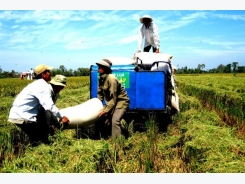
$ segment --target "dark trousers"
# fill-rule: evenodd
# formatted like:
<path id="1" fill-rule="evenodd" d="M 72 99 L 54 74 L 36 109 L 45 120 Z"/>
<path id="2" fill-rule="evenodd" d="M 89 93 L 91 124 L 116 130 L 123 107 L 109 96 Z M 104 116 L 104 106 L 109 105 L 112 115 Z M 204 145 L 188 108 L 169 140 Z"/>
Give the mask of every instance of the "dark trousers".
<path id="1" fill-rule="evenodd" d="M 108 139 L 111 135 L 111 119 L 107 117 L 108 118 L 102 117 L 104 118 L 100 118 L 96 123 L 95 121 L 94 128 L 94 139 L 98 140 L 102 138 L 104 139 Z"/>
<path id="2" fill-rule="evenodd" d="M 22 124 L 14 124 L 17 125 L 29 138 L 29 140 L 32 145 L 37 145 L 41 142 L 46 144 L 50 143 L 48 138 L 50 134 L 51 135 L 54 135 L 55 129 L 59 129 L 60 127 L 60 125 L 57 119 L 52 113 L 51 111 L 47 110 L 41 109 L 37 117 L 37 122 L 25 122 Z"/>
<path id="3" fill-rule="evenodd" d="M 156 48 L 153 47 L 154 46 L 148 45 L 150 46 L 144 47 L 144 52 L 149 52 L 151 48 L 152 47 L 153 52 L 156 52 Z"/>
<path id="4" fill-rule="evenodd" d="M 112 140 L 114 140 L 120 137 L 122 134 L 121 120 L 123 116 L 126 111 L 126 109 L 115 109 L 115 110 L 112 116 Z"/>
<path id="5" fill-rule="evenodd" d="M 102 118 L 98 121 L 95 124 L 95 139 L 99 139 L 101 138 L 108 139 L 111 133 L 112 140 L 115 140 L 121 136 L 122 136 L 122 130 L 121 121 L 123 116 L 126 111 L 126 109 L 115 109 L 112 115 L 110 115 L 107 117 Z"/>

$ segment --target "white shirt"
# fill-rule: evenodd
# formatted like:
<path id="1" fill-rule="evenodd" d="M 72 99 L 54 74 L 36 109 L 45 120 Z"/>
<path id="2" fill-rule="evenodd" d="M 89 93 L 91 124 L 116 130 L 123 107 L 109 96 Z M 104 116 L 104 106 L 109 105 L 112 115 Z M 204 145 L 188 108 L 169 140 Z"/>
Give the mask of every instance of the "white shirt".
<path id="1" fill-rule="evenodd" d="M 55 93 L 52 86 L 51 85 L 50 83 L 49 86 L 49 87 L 52 99 L 54 103 L 55 104 L 59 96 L 59 93 L 56 93 L 55 95 Z"/>
<path id="2" fill-rule="evenodd" d="M 138 50 L 141 50 L 142 48 L 143 40 L 145 41 L 144 46 L 145 47 L 152 45 L 154 48 L 159 49 L 160 45 L 160 39 L 158 33 L 158 28 L 156 24 L 152 23 L 150 23 L 149 28 L 146 28 L 144 24 L 141 25 L 139 29 L 138 38 Z"/>
<path id="3" fill-rule="evenodd" d="M 14 122 L 10 120 L 16 119 L 16 120 L 20 119 L 30 121 L 36 121 L 36 117 L 38 113 L 39 105 L 40 105 L 46 110 L 50 110 L 56 116 L 60 118 L 64 117 L 60 114 L 60 113 L 58 109 L 55 105 L 52 99 L 52 97 L 50 91 L 49 84 L 43 79 L 38 79 L 33 82 L 27 85 L 16 97 L 10 110 L 9 117 L 9 122 Z"/>

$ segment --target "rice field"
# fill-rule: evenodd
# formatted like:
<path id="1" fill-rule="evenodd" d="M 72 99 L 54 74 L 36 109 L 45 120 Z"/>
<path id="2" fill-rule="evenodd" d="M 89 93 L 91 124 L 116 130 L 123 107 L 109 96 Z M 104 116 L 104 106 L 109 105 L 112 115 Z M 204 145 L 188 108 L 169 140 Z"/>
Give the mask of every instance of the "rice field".
<path id="1" fill-rule="evenodd" d="M 85 136 L 80 136 L 78 129 L 74 130 L 66 130 L 58 132 L 52 139 L 52 143 L 49 145 L 42 144 L 36 147 L 31 147 L 28 142 L 28 138 L 11 124 L 7 122 L 9 109 L 16 95 L 31 81 L 15 79 L 0 79 L 0 94 L 1 98 L 0 107 L 1 110 L 0 135 L 1 144 L 0 149 L 0 172 L 5 173 L 241 173 L 245 172 L 244 112 L 244 103 L 245 75 L 234 75 L 176 75 L 178 89 L 177 89 L 180 99 L 180 113 L 172 117 L 170 122 L 165 119 L 157 120 L 154 116 L 150 116 L 145 122 L 145 129 L 142 131 L 135 131 L 132 127 L 134 122 L 126 122 L 126 127 L 130 133 L 129 137 L 121 140 L 115 144 L 110 139 L 105 139 L 95 140 Z M 67 80 L 67 87 L 61 91 L 60 97 L 57 102 L 57 107 L 62 108 L 79 104 L 89 99 L 89 77 L 69 77 Z M 166 124 L 166 130 L 159 130 L 159 124 Z"/>

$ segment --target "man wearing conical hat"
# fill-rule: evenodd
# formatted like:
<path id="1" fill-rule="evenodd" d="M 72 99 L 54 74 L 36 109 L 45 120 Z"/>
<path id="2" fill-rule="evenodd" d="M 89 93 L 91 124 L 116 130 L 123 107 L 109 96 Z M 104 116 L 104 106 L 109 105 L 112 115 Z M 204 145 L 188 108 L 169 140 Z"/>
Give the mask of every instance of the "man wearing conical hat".
<path id="1" fill-rule="evenodd" d="M 159 53 L 160 49 L 160 40 L 158 32 L 158 28 L 156 24 L 152 22 L 154 21 L 153 20 L 150 15 L 145 15 L 139 19 L 142 24 L 139 29 L 138 38 L 138 52 L 141 52 L 142 50 L 143 40 L 144 42 L 143 52 L 149 52 L 151 48 L 154 53 Z"/>

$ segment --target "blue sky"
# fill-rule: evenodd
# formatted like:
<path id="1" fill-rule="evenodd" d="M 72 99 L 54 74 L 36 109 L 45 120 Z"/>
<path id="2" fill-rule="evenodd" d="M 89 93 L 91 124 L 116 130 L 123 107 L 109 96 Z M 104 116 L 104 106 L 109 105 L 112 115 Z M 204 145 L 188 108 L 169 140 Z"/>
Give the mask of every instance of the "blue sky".
<path id="1" fill-rule="evenodd" d="M 228 64 L 236 61 L 241 66 L 245 66 L 245 10 L 236 10 L 232 8 L 229 10 L 217 10 L 215 7 L 207 10 L 201 10 L 198 6 L 191 10 L 184 8 L 170 10 L 166 9 L 159 10 L 157 7 L 144 7 L 121 10 L 112 6 L 108 8 L 101 6 L 101 9 L 87 10 L 85 9 L 75 10 L 74 6 L 69 8 L 64 8 L 60 7 L 52 8 L 32 6 L 26 10 L 26 8 L 15 6 L 11 9 L 11 5 L 6 5 L 7 8 L 0 11 L 0 66 L 4 72 L 14 70 L 18 72 L 27 71 L 39 64 L 44 63 L 59 68 L 60 65 L 64 65 L 68 69 L 76 69 L 80 67 L 84 67 L 88 68 L 105 57 L 123 57 L 132 58 L 137 49 L 137 43 L 138 29 L 140 25 L 139 18 L 145 14 L 149 14 L 153 18 L 153 22 L 157 24 L 159 30 L 160 42 L 160 52 L 173 55 L 172 61 L 175 66 L 182 67 L 195 68 L 200 64 L 205 64 L 205 69 L 210 69 L 215 68 L 220 64 Z M 91 9 L 92 3 L 87 9 Z"/>

